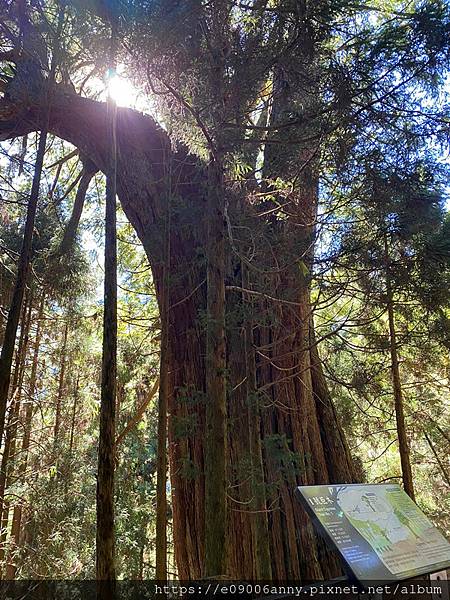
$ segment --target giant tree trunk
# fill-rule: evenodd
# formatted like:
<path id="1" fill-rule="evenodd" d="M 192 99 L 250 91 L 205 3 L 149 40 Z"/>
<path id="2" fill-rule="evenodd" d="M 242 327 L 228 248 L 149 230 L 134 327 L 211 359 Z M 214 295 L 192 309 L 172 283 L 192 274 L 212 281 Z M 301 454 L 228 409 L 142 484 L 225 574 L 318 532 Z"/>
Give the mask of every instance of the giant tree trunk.
<path id="1" fill-rule="evenodd" d="M 157 453 L 157 485 L 156 508 L 156 579 L 162 581 L 167 579 L 167 513 L 168 509 L 167 500 L 167 416 L 168 396 L 169 358 L 168 354 L 167 323 L 163 316 L 161 326 L 160 382 L 158 401 L 158 430 Z"/>
<path id="2" fill-rule="evenodd" d="M 228 478 L 229 491 L 228 548 L 227 576 L 238 578 L 251 578 L 257 575 L 252 544 L 252 512 L 248 510 L 248 491 L 244 483 L 244 459 L 248 452 L 248 427 L 254 427 L 260 437 L 264 463 L 273 576 L 280 579 L 293 578 L 311 579 L 330 575 L 335 565 L 318 541 L 309 520 L 294 498 L 295 485 L 353 481 L 352 465 L 328 393 L 313 339 L 308 286 L 297 280 L 292 292 L 289 273 L 269 281 L 260 281 L 260 290 L 283 301 L 274 301 L 262 296 L 257 301 L 268 318 L 255 324 L 253 332 L 257 351 L 257 386 L 265 401 L 261 407 L 261 427 L 248 421 L 248 413 L 245 360 L 245 310 L 239 320 L 232 320 L 227 336 Z M 162 255 L 165 211 L 164 207 L 167 166 L 163 164 L 168 156 L 171 164 L 174 209 L 171 230 L 171 256 L 170 317 L 169 452 L 173 499 L 173 522 L 175 553 L 180 579 L 197 578 L 204 574 L 205 515 L 204 456 L 205 418 L 205 332 L 203 316 L 206 306 L 205 238 L 205 168 L 183 149 L 173 152 L 165 132 L 150 118 L 128 109 L 119 109 L 117 127 L 119 148 L 117 175 L 118 195 L 127 216 L 142 241 L 153 270 L 158 296 L 163 288 Z M 50 132 L 78 146 L 101 170 L 106 171 L 108 151 L 105 114 L 106 105 L 55 90 L 50 119 Z M 40 126 L 39 110 L 16 103 L 10 98 L 0 103 L 0 140 L 31 131 Z M 226 247 L 230 284 L 242 287 L 242 281 Z M 271 250 L 273 260 L 287 251 L 287 237 L 281 236 Z M 227 292 L 227 303 L 232 314 L 235 294 Z M 246 206 L 245 211 L 254 219 L 252 206 Z"/>

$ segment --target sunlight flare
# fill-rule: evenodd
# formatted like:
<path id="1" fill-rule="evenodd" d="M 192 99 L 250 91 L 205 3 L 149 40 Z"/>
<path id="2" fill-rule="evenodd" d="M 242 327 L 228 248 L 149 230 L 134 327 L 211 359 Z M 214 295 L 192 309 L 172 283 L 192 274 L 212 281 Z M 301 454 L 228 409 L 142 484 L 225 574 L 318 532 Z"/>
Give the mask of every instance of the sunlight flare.
<path id="1" fill-rule="evenodd" d="M 107 88 L 109 94 L 118 106 L 127 107 L 134 107 L 137 100 L 138 92 L 129 80 L 121 76 L 116 72 L 107 78 Z"/>

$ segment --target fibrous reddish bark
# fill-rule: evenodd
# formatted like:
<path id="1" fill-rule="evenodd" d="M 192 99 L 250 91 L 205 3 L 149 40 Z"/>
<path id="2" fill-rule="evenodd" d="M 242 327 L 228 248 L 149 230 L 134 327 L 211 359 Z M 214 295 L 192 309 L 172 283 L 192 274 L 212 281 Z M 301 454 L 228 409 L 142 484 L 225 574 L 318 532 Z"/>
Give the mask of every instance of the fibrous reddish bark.
<path id="1" fill-rule="evenodd" d="M 170 325 L 168 300 L 170 291 L 170 275 L 169 271 L 170 253 L 170 239 L 171 205 L 169 196 L 166 211 L 164 245 L 165 251 L 162 280 L 163 288 L 160 298 L 160 310 L 161 332 L 160 355 L 158 410 L 157 447 L 157 475 L 156 498 L 156 579 L 161 581 L 167 579 L 167 536 L 168 514 L 167 491 L 167 479 L 168 467 L 167 450 L 168 432 L 167 428 L 169 368 L 169 325 Z"/>

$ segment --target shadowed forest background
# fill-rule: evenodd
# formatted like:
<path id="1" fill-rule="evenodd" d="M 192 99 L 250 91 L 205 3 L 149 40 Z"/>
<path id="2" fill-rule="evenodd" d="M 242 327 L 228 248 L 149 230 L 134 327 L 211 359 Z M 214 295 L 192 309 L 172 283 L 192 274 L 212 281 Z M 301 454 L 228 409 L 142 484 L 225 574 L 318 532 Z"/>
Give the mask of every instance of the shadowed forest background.
<path id="1" fill-rule="evenodd" d="M 450 214 L 448 209 L 450 9 L 445 1 L 257 0 L 253 1 L 3 0 L 0 6 L 0 418 L 0 566 L 2 578 L 125 579 L 226 577 L 232 579 L 318 580 L 339 574 L 338 561 L 315 534 L 308 518 L 294 496 L 295 485 L 350 482 L 398 482 L 447 537 L 450 533 Z"/>

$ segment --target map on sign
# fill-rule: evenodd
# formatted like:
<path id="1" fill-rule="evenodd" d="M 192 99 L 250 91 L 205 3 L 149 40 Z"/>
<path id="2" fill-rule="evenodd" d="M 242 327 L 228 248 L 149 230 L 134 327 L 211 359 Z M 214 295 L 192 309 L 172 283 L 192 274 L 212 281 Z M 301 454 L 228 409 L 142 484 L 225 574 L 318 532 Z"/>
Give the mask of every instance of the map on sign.
<path id="1" fill-rule="evenodd" d="M 318 526 L 339 552 L 351 574 L 361 581 L 387 580 L 392 581 L 401 580 L 441 570 L 450 566 L 450 544 L 402 489 L 396 484 L 350 484 L 342 485 L 300 486 L 297 490 L 299 498 Z"/>

